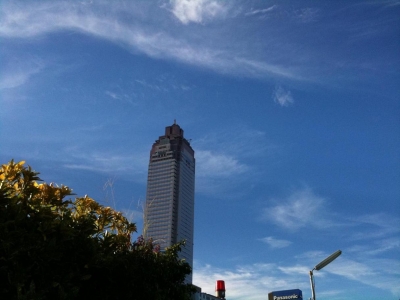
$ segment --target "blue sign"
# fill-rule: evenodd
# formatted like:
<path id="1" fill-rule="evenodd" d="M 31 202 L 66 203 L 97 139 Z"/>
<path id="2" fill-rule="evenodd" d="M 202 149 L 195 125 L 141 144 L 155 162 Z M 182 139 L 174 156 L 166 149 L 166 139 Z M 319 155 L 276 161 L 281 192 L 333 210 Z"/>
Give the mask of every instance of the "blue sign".
<path id="1" fill-rule="evenodd" d="M 295 299 L 301 300 L 303 299 L 302 295 L 302 291 L 299 289 L 295 289 L 291 290 L 287 290 L 270 292 L 268 295 L 268 300 L 297 300 Z"/>

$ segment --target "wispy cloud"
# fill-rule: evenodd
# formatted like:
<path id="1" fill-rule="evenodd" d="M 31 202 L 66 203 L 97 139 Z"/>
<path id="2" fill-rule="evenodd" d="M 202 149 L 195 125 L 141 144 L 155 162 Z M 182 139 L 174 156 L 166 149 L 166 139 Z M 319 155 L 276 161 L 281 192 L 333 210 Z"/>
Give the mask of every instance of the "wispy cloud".
<path id="1" fill-rule="evenodd" d="M 283 266 L 279 266 L 278 269 L 284 273 L 287 274 L 296 274 L 300 275 L 303 274 L 307 274 L 309 271 L 309 267 L 302 265 L 296 265 L 294 266 L 286 266 L 288 267 Z"/>
<path id="2" fill-rule="evenodd" d="M 26 58 L 25 60 L 21 61 L 17 61 L 13 59 L 9 60 L 3 60 L 9 62 L 1 67 L 0 84 L 0 89 L 6 89 L 15 88 L 24 84 L 31 78 L 36 74 L 40 72 L 44 69 L 45 65 L 43 61 L 37 58 L 30 59 Z"/>
<path id="3" fill-rule="evenodd" d="M 95 36 L 127 47 L 136 52 L 140 52 L 151 57 L 159 59 L 171 59 L 191 65 L 207 68 L 219 73 L 234 75 L 242 75 L 254 77 L 271 77 L 275 76 L 297 80 L 306 80 L 306 76 L 301 76 L 289 67 L 270 61 L 257 60 L 254 56 L 245 56 L 243 51 L 236 52 L 222 45 L 206 43 L 192 43 L 190 36 L 171 34 L 163 27 L 145 26 L 146 22 L 140 22 L 140 15 L 137 8 L 132 5 L 131 9 L 126 9 L 128 4 L 115 1 L 111 8 L 106 2 L 92 3 L 90 5 L 66 2 L 44 2 L 20 5 L 16 3 L 3 3 L 0 15 L 0 36 L 8 38 L 29 38 L 57 31 L 64 30 L 76 31 Z M 182 22 L 199 22 L 207 17 L 222 13 L 224 6 L 220 2 L 205 0 L 197 1 L 172 1 L 172 7 Z M 130 23 L 126 20 L 136 20 Z M 125 17 L 128 13 L 130 18 Z"/>
<path id="4" fill-rule="evenodd" d="M 225 280 L 227 291 L 227 298 L 235 300 L 240 299 L 258 300 L 265 299 L 265 295 L 274 290 L 278 290 L 287 289 L 288 286 L 307 287 L 307 282 L 305 281 L 302 283 L 297 276 L 282 276 L 282 272 L 278 269 L 276 264 L 257 264 L 241 266 L 231 269 L 223 269 L 214 267 L 210 265 L 202 266 L 195 262 L 193 277 L 193 283 L 198 286 L 202 287 L 202 291 L 211 294 L 215 294 L 213 289 L 216 280 Z"/>
<path id="5" fill-rule="evenodd" d="M 398 260 L 388 259 L 365 259 L 361 262 L 357 261 L 357 259 L 348 259 L 343 257 L 331 265 L 324 271 L 331 273 L 353 280 L 384 290 L 388 290 L 392 292 L 393 295 L 397 296 L 400 292 L 400 271 L 391 272 L 395 270 L 400 270 L 400 263 Z M 378 278 L 381 280 L 376 280 Z"/>
<path id="6" fill-rule="evenodd" d="M 241 265 L 230 268 L 221 268 L 209 265 L 203 265 L 195 261 L 193 281 L 196 285 L 200 286 L 204 292 L 213 294 L 213 288 L 216 280 L 225 280 L 227 291 L 227 296 L 231 299 L 251 299 L 258 300 L 265 299 L 265 295 L 269 292 L 276 290 L 284 290 L 290 287 L 295 287 L 305 291 L 309 291 L 308 272 L 317 263 L 327 257 L 331 253 L 326 253 L 319 251 L 311 251 L 302 254 L 296 257 L 291 258 L 291 264 L 271 263 L 256 263 L 249 265 Z M 400 293 L 400 261 L 391 259 L 360 259 L 360 253 L 350 253 L 346 252 L 321 272 L 314 272 L 315 277 L 327 277 L 331 274 L 344 277 L 347 280 L 360 282 L 368 286 L 391 291 L 395 297 Z M 342 299 L 347 291 L 325 285 L 324 290 L 324 295 L 336 295 L 338 299 Z M 320 284 L 324 284 L 321 280 Z"/>
<path id="7" fill-rule="evenodd" d="M 396 237 L 392 238 L 390 238 L 386 239 L 378 240 L 374 242 L 373 249 L 367 249 L 364 253 L 368 255 L 372 255 L 373 256 L 382 253 L 390 251 L 396 251 L 400 253 L 400 238 Z"/>
<path id="8" fill-rule="evenodd" d="M 316 8 L 310 7 L 294 8 L 290 7 L 290 8 L 283 5 L 277 6 L 279 5 L 273 5 L 269 7 L 263 8 L 253 9 L 246 13 L 245 12 L 245 16 L 258 16 L 262 18 L 273 16 L 274 17 L 284 18 L 289 21 L 293 21 L 303 23 L 309 23 L 317 20 L 320 11 Z"/>
<path id="9" fill-rule="evenodd" d="M 274 91 L 273 94 L 273 100 L 277 103 L 282 106 L 286 106 L 286 107 L 293 104 L 294 102 L 294 100 L 290 91 L 286 90 L 284 90 L 281 86 L 277 86 Z"/>
<path id="10" fill-rule="evenodd" d="M 217 152 L 210 150 L 196 150 L 195 156 L 196 158 L 196 191 L 202 193 L 217 196 L 225 197 L 230 196 L 240 197 L 242 191 L 238 191 L 236 187 L 232 186 L 232 182 L 239 182 L 247 178 L 246 174 L 250 169 L 250 167 L 244 163 L 237 157 L 224 153 L 223 151 Z"/>
<path id="11" fill-rule="evenodd" d="M 168 90 L 168 89 L 158 84 L 151 84 L 143 80 L 136 79 L 135 82 L 147 88 L 149 88 L 156 91 L 160 91 L 167 92 Z"/>
<path id="12" fill-rule="evenodd" d="M 400 240 L 397 235 L 400 230 L 398 226 L 399 219 L 384 213 L 379 213 L 354 217 L 340 216 L 331 211 L 329 212 L 324 208 L 329 204 L 325 198 L 317 195 L 309 187 L 294 192 L 286 198 L 271 200 L 277 205 L 266 208 L 263 217 L 283 228 L 294 231 L 304 227 L 309 227 L 313 226 L 318 229 L 324 230 L 328 228 L 343 228 L 338 232 L 332 231 L 333 236 L 337 236 L 352 244 L 344 250 L 345 255 L 324 271 L 332 273 L 364 284 L 385 290 L 389 290 L 396 296 L 400 291 L 399 268 L 400 262 L 397 258 L 400 247 Z M 292 266 L 278 266 L 283 273 L 290 274 L 296 273 L 300 274 L 305 272 L 308 267 L 314 265 L 329 255 L 320 251 L 309 251 L 297 256 L 296 260 L 302 263 Z M 273 238 L 269 237 L 263 240 L 271 245 L 275 242 Z M 385 252 L 386 257 L 394 257 L 383 259 L 379 257 Z M 375 280 L 385 276 L 385 280 Z M 316 274 L 321 277 L 324 274 Z"/>
<path id="13" fill-rule="evenodd" d="M 211 194 L 220 194 L 221 190 L 226 195 L 238 197 L 243 193 L 243 187 L 238 191 L 239 187 L 249 180 L 254 182 L 256 173 L 259 172 L 256 158 L 262 154 L 265 159 L 274 157 L 279 151 L 279 147 L 271 143 L 263 132 L 249 128 L 231 125 L 226 129 L 221 129 L 215 130 L 194 140 L 192 144 L 196 151 L 195 155 L 196 159 L 196 190 Z M 253 151 L 248 151 L 250 147 Z"/>
<path id="14" fill-rule="evenodd" d="M 145 180 L 145 176 L 147 168 L 147 155 L 139 156 L 141 155 L 130 155 L 118 154 L 98 151 L 92 152 L 87 152 L 80 148 L 78 149 L 69 149 L 68 161 L 64 162 L 64 167 L 70 169 L 93 171 L 93 172 L 120 175 L 125 175 L 129 174 L 133 180 L 136 180 L 141 181 Z"/>
<path id="15" fill-rule="evenodd" d="M 135 79 L 133 84 L 142 86 L 144 88 L 150 89 L 157 92 L 161 92 L 180 91 L 185 92 L 190 90 L 194 88 L 194 86 L 183 81 L 181 82 L 177 80 L 173 77 L 166 74 L 162 74 L 155 78 L 147 79 Z"/>
<path id="16" fill-rule="evenodd" d="M 354 218 L 348 218 L 350 222 L 357 226 L 359 230 L 353 233 L 352 238 L 354 240 L 359 240 L 375 238 L 383 238 L 400 232 L 400 228 L 398 225 L 400 222 L 399 218 L 395 218 L 389 215 L 382 213 L 375 213 L 366 215 L 358 216 Z"/>
<path id="17" fill-rule="evenodd" d="M 213 153 L 212 151 L 207 151 L 197 150 L 196 153 L 196 159 L 198 167 L 196 170 L 196 174 L 198 174 L 198 177 L 229 177 L 233 175 L 237 175 L 247 171 L 250 168 L 244 164 L 239 162 L 237 158 L 224 154 Z"/>
<path id="18" fill-rule="evenodd" d="M 267 243 L 270 247 L 271 248 L 276 249 L 283 248 L 287 247 L 292 244 L 292 242 L 287 240 L 277 239 L 271 236 L 270 236 L 268 237 L 267 237 L 260 239 L 262 242 Z"/>
<path id="19" fill-rule="evenodd" d="M 225 153 L 230 156 L 237 157 L 256 157 L 261 154 L 279 152 L 279 147 L 268 140 L 265 132 L 244 126 L 236 126 L 231 124 L 226 128 L 221 128 L 217 130 L 216 129 L 210 132 L 206 135 L 202 135 L 192 142 L 196 149 L 218 153 Z M 252 151 L 248 151 L 250 146 L 252 147 Z"/>
<path id="20" fill-rule="evenodd" d="M 288 197 L 268 199 L 270 204 L 264 210 L 262 216 L 263 220 L 274 223 L 280 227 L 291 231 L 295 231 L 301 228 L 310 227 L 322 230 L 338 228 L 346 228 L 352 230 L 343 231 L 342 236 L 354 242 L 359 241 L 360 244 L 368 239 L 368 247 L 359 245 L 355 246 L 354 251 L 362 249 L 365 254 L 370 253 L 370 254 L 388 251 L 399 248 L 399 239 L 394 236 L 400 232 L 398 225 L 400 221 L 399 219 L 385 213 L 381 213 L 352 217 L 341 214 L 339 215 L 333 211 L 327 209 L 330 203 L 322 196 L 316 195 L 311 188 L 306 187 L 293 191 Z"/>
<path id="21" fill-rule="evenodd" d="M 305 23 L 309 23 L 315 21 L 318 16 L 319 10 L 315 8 L 300 8 L 302 9 L 295 10 L 293 13 L 293 14 L 300 22 Z"/>
<path id="22" fill-rule="evenodd" d="M 215 18 L 215 17 L 224 15 L 227 12 L 226 3 L 213 0 L 171 0 L 172 12 L 183 24 L 187 24 L 191 22 L 198 23 Z"/>
<path id="23" fill-rule="evenodd" d="M 325 202 L 325 199 L 317 195 L 309 188 L 306 188 L 293 192 L 290 196 L 285 199 L 274 199 L 271 201 L 279 204 L 265 209 L 263 216 L 266 220 L 270 220 L 280 226 L 290 230 L 295 230 L 313 224 L 316 226 L 326 226 L 326 223 L 316 222 L 311 222 L 318 213 L 319 216 L 322 212 L 322 209 Z"/>
<path id="24" fill-rule="evenodd" d="M 400 252 L 400 238 L 398 237 L 394 237 L 396 238 L 391 238 L 382 240 L 380 244 L 380 248 L 373 252 L 371 253 L 374 255 L 378 253 L 384 252 L 388 251 L 393 250 Z"/>
<path id="25" fill-rule="evenodd" d="M 400 1 L 396 0 L 388 0 L 387 2 L 387 6 L 389 7 L 396 6 L 400 6 Z"/>
<path id="26" fill-rule="evenodd" d="M 112 99 L 117 100 L 124 102 L 131 103 L 129 104 L 134 104 L 134 103 L 131 98 L 132 97 L 124 93 L 123 94 L 115 92 L 110 91 L 106 90 L 108 91 L 105 91 L 105 94 L 112 98 Z"/>
<path id="27" fill-rule="evenodd" d="M 249 12 L 245 13 L 246 16 L 256 15 L 260 14 L 264 14 L 272 11 L 276 9 L 277 7 L 277 5 L 274 5 L 267 8 L 263 9 L 256 9 L 252 10 Z"/>

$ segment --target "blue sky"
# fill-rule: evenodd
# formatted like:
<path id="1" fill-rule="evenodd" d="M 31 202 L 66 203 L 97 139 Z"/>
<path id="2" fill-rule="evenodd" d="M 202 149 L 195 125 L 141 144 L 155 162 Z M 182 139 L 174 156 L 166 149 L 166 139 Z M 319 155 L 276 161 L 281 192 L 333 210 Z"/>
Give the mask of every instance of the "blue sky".
<path id="1" fill-rule="evenodd" d="M 271 1 L 161 0 L 154 1 L 2 1 L 0 5 L 0 157 L 3 164 L 11 159 L 24 160 L 42 175 L 45 181 L 68 185 L 79 195 L 88 194 L 103 204 L 123 210 L 141 229 L 149 153 L 152 144 L 176 118 L 196 152 L 196 188 L 194 264 L 194 283 L 213 295 L 215 279 L 226 280 L 227 299 L 265 300 L 269 291 L 301 288 L 305 299 L 311 296 L 308 271 L 324 258 L 340 248 L 344 253 L 329 265 L 315 274 L 317 299 L 400 299 L 400 100 L 400 1 Z"/>

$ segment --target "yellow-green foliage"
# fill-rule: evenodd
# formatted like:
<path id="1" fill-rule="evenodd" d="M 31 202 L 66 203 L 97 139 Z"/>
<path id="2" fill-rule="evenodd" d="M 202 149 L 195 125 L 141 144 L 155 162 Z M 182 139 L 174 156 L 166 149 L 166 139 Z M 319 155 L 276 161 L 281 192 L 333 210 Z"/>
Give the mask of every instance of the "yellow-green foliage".
<path id="1" fill-rule="evenodd" d="M 12 161 L 0 167 L 0 299 L 179 299 L 188 299 L 191 289 L 183 283 L 186 275 L 191 273 L 189 265 L 177 257 L 183 243 L 178 244 L 163 252 L 150 240 L 146 241 L 141 237 L 132 243 L 131 236 L 136 230 L 135 224 L 130 222 L 118 211 L 101 205 L 88 196 L 78 197 L 73 200 L 65 198 L 73 195 L 71 188 L 61 185 L 41 183 L 38 173 L 34 171 L 22 161 L 17 163 Z"/>

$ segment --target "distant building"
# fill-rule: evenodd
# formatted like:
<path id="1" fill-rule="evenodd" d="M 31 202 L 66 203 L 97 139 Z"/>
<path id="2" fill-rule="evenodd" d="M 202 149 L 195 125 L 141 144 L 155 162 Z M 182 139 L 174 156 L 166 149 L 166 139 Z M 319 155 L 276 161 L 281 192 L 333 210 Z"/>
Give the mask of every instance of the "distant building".
<path id="1" fill-rule="evenodd" d="M 205 293 L 201 293 L 201 292 L 197 294 L 196 293 L 195 300 L 220 300 L 222 299 L 215 296 Z"/>
<path id="2" fill-rule="evenodd" d="M 180 257 L 183 258 L 193 267 L 193 246 L 194 224 L 194 199 L 195 177 L 195 164 L 194 151 L 190 145 L 189 141 L 184 138 L 183 131 L 174 121 L 174 124 L 165 128 L 165 134 L 159 137 L 152 146 L 150 153 L 150 158 L 148 172 L 146 202 L 144 226 L 143 235 L 147 238 L 151 238 L 163 249 L 182 240 L 186 240 L 186 245 L 182 250 Z M 185 280 L 190 284 L 192 281 L 192 275 Z"/>

